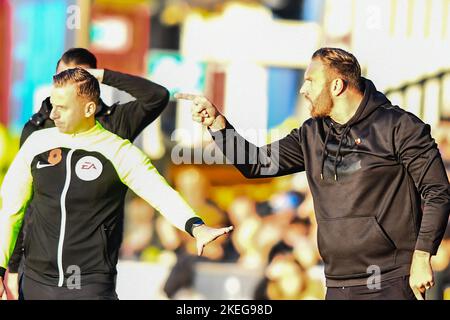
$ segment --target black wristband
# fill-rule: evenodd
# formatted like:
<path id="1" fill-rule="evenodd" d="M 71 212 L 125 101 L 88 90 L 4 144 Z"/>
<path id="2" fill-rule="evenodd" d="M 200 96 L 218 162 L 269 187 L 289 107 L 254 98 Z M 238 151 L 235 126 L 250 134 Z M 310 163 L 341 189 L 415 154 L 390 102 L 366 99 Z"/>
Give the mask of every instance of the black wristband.
<path id="1" fill-rule="evenodd" d="M 0 268 L 0 277 L 4 278 L 6 271 L 6 269 L 1 267 Z"/>
<path id="2" fill-rule="evenodd" d="M 193 233 L 192 233 L 194 225 L 200 225 L 204 224 L 203 220 L 201 218 L 197 217 L 193 217 L 188 220 L 185 225 L 185 231 L 191 235 L 193 238 Z"/>

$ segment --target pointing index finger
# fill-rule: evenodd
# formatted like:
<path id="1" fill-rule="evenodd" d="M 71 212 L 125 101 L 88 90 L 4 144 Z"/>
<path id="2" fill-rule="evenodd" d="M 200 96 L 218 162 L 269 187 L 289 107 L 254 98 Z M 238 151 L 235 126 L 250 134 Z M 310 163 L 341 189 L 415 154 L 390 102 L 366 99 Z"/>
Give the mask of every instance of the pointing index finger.
<path id="1" fill-rule="evenodd" d="M 185 93 L 177 93 L 173 96 L 177 99 L 181 99 L 193 101 L 196 97 L 197 99 L 197 95 Z"/>

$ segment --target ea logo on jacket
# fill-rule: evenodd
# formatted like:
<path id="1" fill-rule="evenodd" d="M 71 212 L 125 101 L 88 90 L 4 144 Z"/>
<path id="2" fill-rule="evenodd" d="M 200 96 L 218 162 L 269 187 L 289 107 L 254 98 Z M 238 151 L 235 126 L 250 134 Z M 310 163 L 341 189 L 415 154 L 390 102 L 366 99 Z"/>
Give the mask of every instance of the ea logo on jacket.
<path id="1" fill-rule="evenodd" d="M 78 178 L 85 181 L 92 181 L 96 179 L 101 175 L 103 168 L 103 166 L 101 162 L 96 158 L 92 156 L 86 156 L 82 158 L 76 163 L 75 170 L 75 172 Z"/>

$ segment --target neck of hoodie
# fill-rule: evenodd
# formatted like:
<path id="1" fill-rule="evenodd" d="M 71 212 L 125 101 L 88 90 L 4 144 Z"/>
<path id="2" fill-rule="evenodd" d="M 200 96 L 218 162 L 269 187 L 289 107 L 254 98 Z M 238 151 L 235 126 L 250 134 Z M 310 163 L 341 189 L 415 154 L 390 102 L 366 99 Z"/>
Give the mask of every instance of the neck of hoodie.
<path id="1" fill-rule="evenodd" d="M 335 102 L 330 117 L 336 124 L 343 126 L 348 123 L 351 118 L 355 115 L 363 100 L 364 96 L 362 93 L 356 92 L 349 92 L 346 97 L 339 98 L 339 100 Z"/>
<path id="2" fill-rule="evenodd" d="M 340 115 L 339 119 L 342 123 L 336 122 L 333 118 L 333 113 L 330 115 L 331 121 L 329 129 L 326 136 L 323 148 L 321 166 L 321 173 L 320 178 L 324 179 L 323 173 L 325 161 L 328 153 L 327 146 L 329 139 L 329 137 L 333 130 L 333 127 L 336 129 L 337 139 L 339 142 L 334 162 L 334 180 L 338 181 L 338 173 L 337 169 L 340 157 L 340 151 L 345 137 L 350 130 L 352 125 L 356 123 L 372 112 L 378 105 L 387 101 L 386 97 L 383 95 L 374 98 L 376 90 L 372 82 L 364 78 L 365 84 L 365 89 L 364 94 L 354 93 L 350 96 L 342 100 L 339 105 L 333 106 L 339 111 L 338 115 Z M 346 103 L 348 106 L 344 107 Z M 336 118 L 336 113 L 334 115 Z"/>

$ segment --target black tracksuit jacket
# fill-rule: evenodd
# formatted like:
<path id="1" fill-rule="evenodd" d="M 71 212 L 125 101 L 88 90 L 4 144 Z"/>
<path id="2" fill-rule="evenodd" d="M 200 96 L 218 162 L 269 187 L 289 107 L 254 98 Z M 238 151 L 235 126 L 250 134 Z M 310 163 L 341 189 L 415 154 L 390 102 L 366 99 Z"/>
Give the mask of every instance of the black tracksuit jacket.
<path id="1" fill-rule="evenodd" d="M 135 100 L 122 104 L 117 103 L 110 106 L 105 104 L 101 101 L 100 107 L 96 114 L 96 118 L 104 128 L 116 134 L 122 138 L 134 141 L 139 134 L 162 113 L 169 100 L 169 93 L 167 89 L 162 86 L 143 78 L 131 75 L 105 69 L 102 83 L 126 92 L 136 99 Z M 40 110 L 35 114 L 31 118 L 25 125 L 21 135 L 20 142 L 21 146 L 32 133 L 38 130 L 55 127 L 54 122 L 49 118 L 52 108 L 49 97 L 42 102 Z M 8 266 L 9 271 L 14 273 L 18 272 L 24 249 L 25 234 L 32 222 L 32 214 L 33 202 L 31 202 L 26 214 L 25 219 L 18 237 L 14 251 Z"/>

